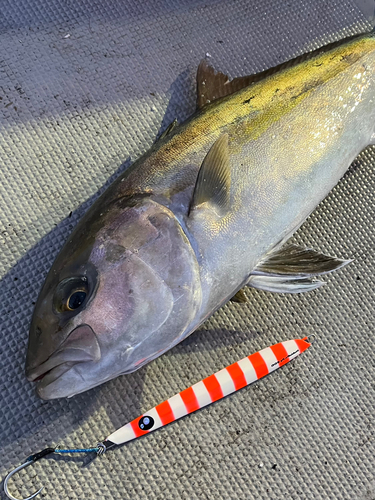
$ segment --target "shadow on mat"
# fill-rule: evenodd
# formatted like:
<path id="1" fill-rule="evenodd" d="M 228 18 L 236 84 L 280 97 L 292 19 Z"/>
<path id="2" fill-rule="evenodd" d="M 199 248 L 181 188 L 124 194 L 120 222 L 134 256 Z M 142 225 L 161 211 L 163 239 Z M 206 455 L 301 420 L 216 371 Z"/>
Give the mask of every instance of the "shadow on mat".
<path id="1" fill-rule="evenodd" d="M 119 391 L 121 411 L 108 411 L 109 417 L 113 416 L 115 426 L 120 426 L 138 415 L 141 408 L 142 392 L 145 369 L 141 369 L 134 373 L 126 376 L 126 383 L 121 383 L 118 378 L 71 399 L 48 401 L 42 401 L 34 394 L 34 386 L 25 379 L 24 368 L 29 324 L 38 293 L 53 262 L 73 228 L 90 207 L 114 180 L 130 166 L 131 162 L 129 157 L 106 182 L 101 189 L 86 201 L 45 236 L 18 261 L 0 281 L 0 316 L 2 320 L 3 331 L 12 331 L 11 338 L 4 339 L 0 346 L 0 355 L 6 351 L 4 358 L 11 361 L 11 365 L 4 363 L 0 364 L 0 385 L 3 420 L 10 423 L 0 437 L 0 451 L 9 444 L 35 435 L 41 429 L 49 427 L 50 441 L 61 440 L 84 421 L 96 405 L 96 401 L 108 390 Z M 185 117 L 186 110 L 180 108 L 179 92 L 182 86 L 189 90 L 189 71 L 184 71 L 175 80 L 167 92 L 170 97 L 169 103 L 159 130 L 159 136 L 176 117 L 181 122 Z M 54 429 L 53 422 L 64 418 L 64 429 Z M 11 407 L 7 401 L 13 402 Z M 15 324 L 14 317 L 18 318 Z M 104 435 L 97 438 L 103 439 Z"/>

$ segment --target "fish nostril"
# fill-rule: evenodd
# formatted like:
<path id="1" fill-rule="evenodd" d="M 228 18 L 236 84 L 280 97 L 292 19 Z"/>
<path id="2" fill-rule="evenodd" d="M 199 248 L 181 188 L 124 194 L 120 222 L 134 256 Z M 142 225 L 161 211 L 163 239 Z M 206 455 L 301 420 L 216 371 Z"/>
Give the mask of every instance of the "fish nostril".
<path id="1" fill-rule="evenodd" d="M 41 336 L 42 332 L 41 328 L 38 325 L 35 329 L 35 334 L 38 339 Z"/>

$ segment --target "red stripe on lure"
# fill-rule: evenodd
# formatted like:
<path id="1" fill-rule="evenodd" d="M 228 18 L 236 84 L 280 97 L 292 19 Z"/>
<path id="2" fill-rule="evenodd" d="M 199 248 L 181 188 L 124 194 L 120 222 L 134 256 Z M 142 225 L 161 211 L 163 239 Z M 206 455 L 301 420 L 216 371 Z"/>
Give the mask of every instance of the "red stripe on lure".
<path id="1" fill-rule="evenodd" d="M 273 345 L 249 356 L 206 378 L 163 402 L 119 429 L 109 436 L 106 441 L 119 445 L 157 429 L 228 395 L 256 381 L 287 363 L 306 350 L 311 344 L 306 337 L 302 339 L 290 340 Z"/>

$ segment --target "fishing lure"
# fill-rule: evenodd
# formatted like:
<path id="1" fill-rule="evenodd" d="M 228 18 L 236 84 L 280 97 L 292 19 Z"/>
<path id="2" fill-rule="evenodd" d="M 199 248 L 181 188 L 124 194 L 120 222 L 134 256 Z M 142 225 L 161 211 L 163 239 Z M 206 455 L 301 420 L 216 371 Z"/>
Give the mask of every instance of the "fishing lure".
<path id="1" fill-rule="evenodd" d="M 73 449 L 47 448 L 27 458 L 25 462 L 9 473 L 4 481 L 4 491 L 10 500 L 19 500 L 8 492 L 8 481 L 15 473 L 44 457 L 51 454 L 80 453 L 96 452 L 100 456 L 109 449 L 127 442 L 153 431 L 212 403 L 262 378 L 290 361 L 306 350 L 312 343 L 311 337 L 286 341 L 274 345 L 261 350 L 232 364 L 175 395 L 120 428 L 107 437 L 103 442 L 98 443 L 96 447 L 81 449 Z M 43 488 L 42 486 L 38 491 L 23 500 L 31 500 L 37 496 Z"/>

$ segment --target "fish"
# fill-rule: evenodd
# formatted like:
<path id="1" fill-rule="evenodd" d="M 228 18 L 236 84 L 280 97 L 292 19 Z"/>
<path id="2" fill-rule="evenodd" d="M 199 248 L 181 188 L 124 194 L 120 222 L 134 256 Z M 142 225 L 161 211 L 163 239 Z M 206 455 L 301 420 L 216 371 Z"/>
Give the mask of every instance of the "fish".
<path id="1" fill-rule="evenodd" d="M 46 400 L 73 396 L 119 376 L 133 372 L 169 350 L 197 329 L 205 320 L 230 299 L 241 303 L 247 298 L 243 290 L 247 286 L 276 293 L 300 293 L 317 289 L 324 283 L 319 276 L 341 268 L 352 261 L 293 245 L 287 241 L 337 183 L 355 158 L 366 146 L 374 144 L 375 106 L 375 36 L 371 33 L 333 44 L 261 74 L 230 79 L 204 61 L 199 64 L 197 74 L 197 111 L 183 125 L 174 121 L 149 150 L 115 180 L 80 220 L 55 260 L 42 287 L 32 316 L 26 360 L 26 377 L 36 383 L 36 395 Z"/>

